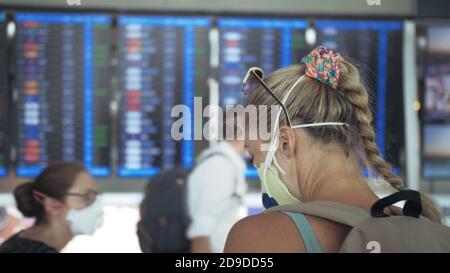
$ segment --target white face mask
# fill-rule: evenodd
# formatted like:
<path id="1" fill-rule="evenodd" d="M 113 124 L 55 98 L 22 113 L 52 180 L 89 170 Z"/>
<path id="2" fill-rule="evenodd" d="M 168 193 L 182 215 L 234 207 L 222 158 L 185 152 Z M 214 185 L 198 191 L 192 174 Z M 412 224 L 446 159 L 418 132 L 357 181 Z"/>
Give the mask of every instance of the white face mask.
<path id="1" fill-rule="evenodd" d="M 82 234 L 91 235 L 95 232 L 98 227 L 100 227 L 103 222 L 103 209 L 101 200 L 97 197 L 96 201 L 89 206 L 85 208 L 79 209 L 70 209 L 68 215 L 67 213 L 66 219 L 69 221 L 71 230 L 74 235 L 78 235 Z"/>
<path id="2" fill-rule="evenodd" d="M 278 171 L 284 175 L 287 174 L 276 161 L 275 154 L 278 147 L 278 133 L 279 119 L 282 111 L 281 107 L 277 114 L 277 115 L 269 149 L 264 162 L 259 166 L 258 171 L 262 184 L 263 198 L 263 205 L 267 208 L 278 205 L 284 205 L 296 203 L 300 201 L 290 193 L 288 189 L 279 176 Z M 291 126 L 292 129 L 320 126 L 349 126 L 348 124 L 340 122 L 322 122 L 318 123 L 314 123 Z M 294 89 L 304 76 L 301 76 L 290 89 L 281 103 L 285 104 L 289 96 Z M 275 164 L 275 167 L 272 167 L 272 160 Z"/>

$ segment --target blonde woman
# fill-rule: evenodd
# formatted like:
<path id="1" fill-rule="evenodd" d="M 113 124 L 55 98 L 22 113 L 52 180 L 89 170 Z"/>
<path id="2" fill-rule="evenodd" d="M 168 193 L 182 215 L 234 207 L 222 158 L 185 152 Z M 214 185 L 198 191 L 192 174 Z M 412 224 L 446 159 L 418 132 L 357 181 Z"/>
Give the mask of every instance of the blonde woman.
<path id="1" fill-rule="evenodd" d="M 375 133 L 371 124 L 372 116 L 369 106 L 369 96 L 361 78 L 359 69 L 337 53 L 320 45 L 302 60 L 303 65 L 295 65 L 278 70 L 265 79 L 262 70 L 257 68 L 250 69 L 244 81 L 243 92 L 249 94 L 248 104 L 257 106 L 264 105 L 281 105 L 273 127 L 268 120 L 267 128 L 273 128 L 272 137 L 269 142 L 258 140 L 246 140 L 246 147 L 259 174 L 262 183 L 263 203 L 266 208 L 278 205 L 286 205 L 314 201 L 331 201 L 351 205 L 369 210 L 378 199 L 360 171 L 367 167 L 372 175 L 382 178 L 398 190 L 404 186 L 402 179 L 393 173 L 389 164 L 383 160 L 375 142 Z M 310 215 L 279 212 L 269 212 L 245 218 L 235 225 L 228 236 L 225 252 L 333 252 L 338 251 L 350 228 L 344 225 L 328 220 Z M 430 199 L 422 195 L 423 215 L 434 221 L 441 222 L 441 214 Z"/>

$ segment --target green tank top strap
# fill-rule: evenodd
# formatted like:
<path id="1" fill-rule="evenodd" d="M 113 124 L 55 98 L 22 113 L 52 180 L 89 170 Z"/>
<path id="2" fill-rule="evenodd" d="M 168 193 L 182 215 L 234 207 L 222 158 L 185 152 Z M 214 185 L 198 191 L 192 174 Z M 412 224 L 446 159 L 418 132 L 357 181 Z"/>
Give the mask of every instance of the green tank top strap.
<path id="1" fill-rule="evenodd" d="M 311 225 L 307 219 L 302 213 L 296 212 L 283 211 L 283 213 L 287 214 L 296 226 L 298 231 L 304 242 L 307 253 L 321 253 L 323 252 L 321 248 L 320 244 L 313 230 Z"/>

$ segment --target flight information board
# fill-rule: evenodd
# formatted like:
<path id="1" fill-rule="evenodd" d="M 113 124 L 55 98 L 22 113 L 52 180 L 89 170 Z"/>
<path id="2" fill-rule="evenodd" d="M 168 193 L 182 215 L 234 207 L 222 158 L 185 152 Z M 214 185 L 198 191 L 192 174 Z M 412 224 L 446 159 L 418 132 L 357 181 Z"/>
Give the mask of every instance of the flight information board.
<path id="1" fill-rule="evenodd" d="M 110 15 L 88 13 L 17 12 L 15 16 L 16 28 L 13 59 L 15 79 L 14 85 L 16 110 L 11 118 L 6 114 L 14 112 L 8 103 L 8 67 L 0 67 L 0 175 L 5 175 L 10 145 L 16 146 L 16 174 L 20 176 L 35 176 L 49 163 L 61 161 L 82 161 L 94 176 L 110 176 L 112 163 L 111 156 L 117 146 L 116 174 L 121 177 L 148 177 L 179 164 L 188 168 L 192 166 L 194 154 L 194 140 L 174 141 L 171 130 L 178 117 L 171 117 L 172 106 L 181 104 L 193 109 L 194 96 L 206 97 L 208 88 L 207 77 L 217 76 L 219 86 L 219 102 L 221 106 L 245 103 L 245 98 L 241 93 L 242 79 L 250 66 L 260 66 L 267 76 L 278 68 L 297 63 L 315 46 L 305 42 L 306 21 L 298 19 L 252 18 L 220 18 L 216 21 L 219 32 L 219 55 L 217 75 L 210 75 L 210 40 L 211 19 L 202 17 L 117 15 L 117 37 L 113 32 Z M 377 133 L 377 142 L 383 155 L 398 168 L 401 164 L 400 159 L 403 145 L 402 60 L 402 22 L 347 20 L 316 20 L 313 24 L 317 31 L 317 44 L 323 44 L 357 60 L 370 88 L 374 90 L 374 123 Z M 117 113 L 117 125 L 111 117 L 109 105 L 113 99 L 112 78 L 117 78 L 120 101 Z M 193 137 L 193 131 L 202 124 L 194 120 L 193 111 L 189 121 L 183 128 L 184 134 Z M 0 39 L 6 39 L 5 15 L 0 13 Z M 6 41 L 0 43 L 0 59 L 8 58 Z M 15 129 L 8 145 L 8 119 L 13 119 Z M 116 44 L 118 61 L 117 71 L 111 61 Z M 256 178 L 256 170 L 249 167 L 248 176 Z"/>
<path id="2" fill-rule="evenodd" d="M 0 65 L 0 86 L 0 176 L 5 176 L 7 173 L 8 150 L 9 122 L 9 116 L 8 97 L 9 99 L 8 90 L 8 72 L 9 74 L 8 65 L 7 39 L 6 26 L 6 17 L 4 12 L 0 12 Z"/>
<path id="3" fill-rule="evenodd" d="M 113 38 L 110 26 L 111 20 L 110 16 L 95 14 L 77 14 L 20 12 L 15 14 L 16 28 L 15 46 L 16 86 L 18 93 L 16 120 L 17 130 L 16 134 L 17 160 L 16 175 L 21 176 L 35 176 L 49 163 L 61 161 L 78 161 L 83 163 L 93 176 L 110 176 L 110 148 L 111 122 L 109 112 L 111 74 L 109 62 L 111 56 L 110 45 Z"/>
<path id="4" fill-rule="evenodd" d="M 121 99 L 119 113 L 119 126 L 118 141 L 119 157 L 117 175 L 124 177 L 146 177 L 155 175 L 159 170 L 173 167 L 181 163 L 184 167 L 191 168 L 193 156 L 193 140 L 175 141 L 171 134 L 172 125 L 177 118 L 171 118 L 171 110 L 174 105 L 182 104 L 193 109 L 194 95 L 206 93 L 207 87 L 206 72 L 209 66 L 209 45 L 208 36 L 210 24 L 210 19 L 194 17 L 138 16 L 118 16 L 119 32 L 119 89 L 121 93 Z M 183 133 L 192 136 L 192 125 L 183 126 Z M 190 121 L 193 125 L 193 113 Z"/>
<path id="5" fill-rule="evenodd" d="M 220 95 L 220 104 L 223 108 L 227 105 L 241 104 L 245 103 L 245 96 L 242 95 L 241 90 L 242 80 L 250 67 L 255 66 L 261 67 L 264 71 L 265 75 L 268 75 L 280 67 L 287 66 L 294 63 L 300 62 L 301 57 L 308 53 L 308 48 L 305 41 L 305 35 L 306 21 L 302 20 L 280 19 L 238 18 L 225 18 L 218 19 L 217 23 L 219 30 L 219 74 L 218 78 Z M 247 171 L 247 177 L 256 179 L 257 175 L 256 169 L 249 164 Z"/>
<path id="6" fill-rule="evenodd" d="M 322 44 L 356 60 L 370 89 L 374 91 L 373 102 L 374 124 L 377 134 L 377 142 L 383 155 L 398 168 L 401 164 L 400 159 L 402 151 L 404 130 L 403 131 L 402 72 L 402 22 L 382 21 L 338 20 L 318 20 L 314 22 L 317 33 L 317 39 L 316 44 Z M 307 54 L 309 49 L 305 41 L 305 34 L 306 22 L 301 20 L 255 19 L 226 18 L 217 20 L 220 33 L 220 55 L 219 76 L 220 102 L 222 106 L 243 103 L 244 99 L 240 91 L 242 79 L 250 66 L 261 66 L 267 75 L 278 68 L 295 63 L 300 63 L 301 58 Z M 249 168 L 248 174 L 252 177 L 255 173 L 253 168 Z"/>
<path id="7" fill-rule="evenodd" d="M 302 20 L 272 19 L 236 18 L 218 19 L 220 56 L 219 67 L 219 78 L 220 102 L 221 106 L 240 104 L 244 103 L 245 98 L 241 93 L 241 88 L 242 80 L 250 67 L 255 66 L 261 67 L 266 75 L 281 67 L 289 65 L 298 61 L 301 56 L 307 53 L 307 48 L 304 37 L 306 22 Z"/>
<path id="8" fill-rule="evenodd" d="M 373 93 L 371 100 L 373 104 L 372 112 L 374 117 L 374 126 L 376 130 L 376 141 L 383 156 L 395 166 L 397 173 L 401 165 L 401 156 L 404 145 L 403 94 L 402 51 L 403 26 L 401 22 L 395 21 L 369 21 L 347 20 L 318 20 L 314 22 L 317 29 L 317 43 L 337 50 L 342 54 L 356 61 L 369 88 Z"/>

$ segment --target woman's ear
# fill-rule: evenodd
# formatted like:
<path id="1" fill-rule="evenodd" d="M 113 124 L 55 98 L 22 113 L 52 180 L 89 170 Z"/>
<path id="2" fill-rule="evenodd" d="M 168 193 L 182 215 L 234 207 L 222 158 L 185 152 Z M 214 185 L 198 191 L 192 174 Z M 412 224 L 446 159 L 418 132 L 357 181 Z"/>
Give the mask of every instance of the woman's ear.
<path id="1" fill-rule="evenodd" d="M 292 158 L 295 157 L 296 137 L 295 132 L 293 129 L 286 125 L 281 125 L 279 131 L 279 144 L 278 149 L 282 154 L 288 158 Z"/>
<path id="2" fill-rule="evenodd" d="M 42 200 L 42 203 L 47 213 L 53 216 L 57 216 L 65 214 L 65 213 L 67 210 L 67 209 L 66 205 L 62 202 L 56 199 L 49 197 L 47 197 Z"/>

